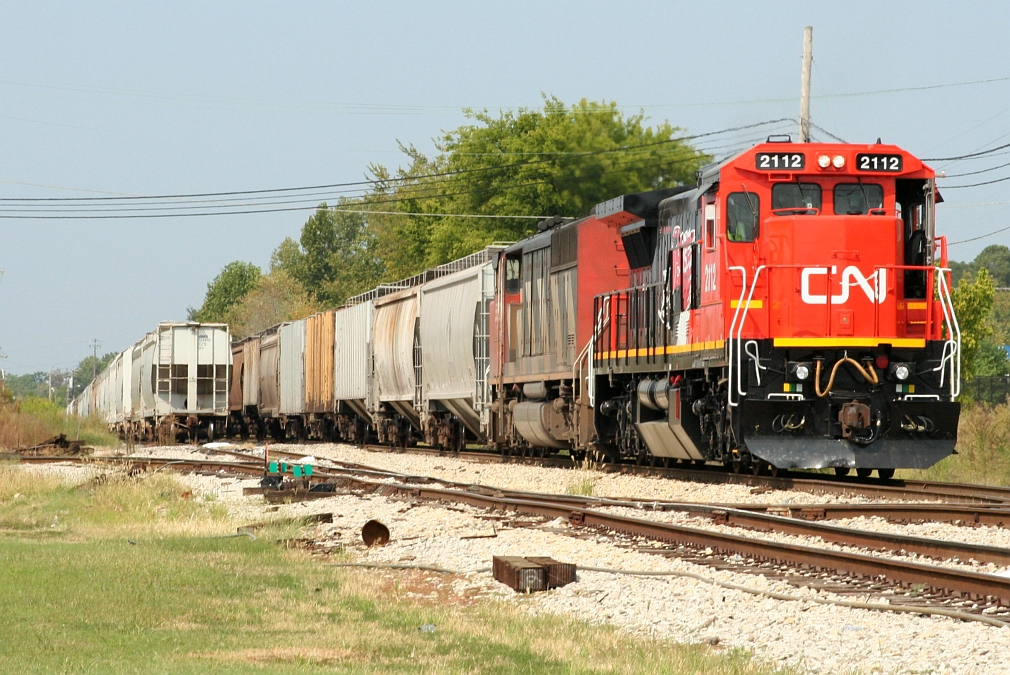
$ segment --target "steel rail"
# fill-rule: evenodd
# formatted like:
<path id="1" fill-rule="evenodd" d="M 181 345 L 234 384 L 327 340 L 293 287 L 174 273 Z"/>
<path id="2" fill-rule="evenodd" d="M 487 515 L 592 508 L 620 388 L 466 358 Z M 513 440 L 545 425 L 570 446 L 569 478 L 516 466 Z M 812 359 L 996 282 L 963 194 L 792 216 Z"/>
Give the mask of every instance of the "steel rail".
<path id="1" fill-rule="evenodd" d="M 772 476 L 733 473 L 724 467 L 712 465 L 692 468 L 649 466 L 625 462 L 597 464 L 594 469 L 602 472 L 664 477 L 695 482 L 739 484 L 751 487 L 767 487 L 772 489 L 844 496 L 865 496 L 896 500 L 937 501 L 956 503 L 991 503 L 996 504 L 1010 502 L 1010 488 L 972 484 L 963 484 L 897 479 L 867 482 L 855 477 L 841 477 L 813 474 L 817 479 L 796 475 Z M 543 466 L 569 468 L 575 466 L 570 459 L 558 457 L 530 457 L 471 451 L 452 453 L 431 448 L 392 448 L 388 446 L 366 445 L 365 450 L 376 452 L 405 452 L 413 454 L 434 454 L 494 463 L 508 463 L 513 462 Z M 293 457 L 300 453 L 287 452 Z"/>
<path id="2" fill-rule="evenodd" d="M 375 487 L 389 494 L 398 493 L 415 498 L 467 504 L 474 507 L 543 516 L 551 519 L 565 518 L 575 526 L 594 527 L 671 543 L 709 549 L 724 554 L 737 554 L 751 558 L 863 577 L 882 578 L 904 585 L 920 585 L 954 594 L 982 599 L 994 598 L 1004 605 L 1010 605 L 1010 578 L 963 570 L 875 556 L 783 543 L 584 509 L 572 509 L 570 505 L 556 502 L 513 499 L 445 489 L 386 483 L 373 483 Z M 1010 557 L 1010 551 L 1002 550 L 1001 557 Z"/>
<path id="3" fill-rule="evenodd" d="M 981 525 L 1002 527 L 1010 525 L 1010 506 L 1002 503 L 988 503 L 976 506 L 927 503 L 899 504 L 884 503 L 837 504 L 709 504 L 718 507 L 749 511 L 757 511 L 810 521 L 864 517 L 883 517 L 891 521 L 904 522 L 948 522 L 966 525 Z M 499 496 L 507 495 L 522 499 L 546 499 L 585 506 L 623 506 L 656 510 L 679 510 L 686 503 L 668 500 L 552 494 L 516 490 L 402 473 L 353 462 L 321 458 L 346 468 L 338 471 L 395 478 L 410 483 L 436 482 L 449 487 Z M 260 460 L 255 456 L 235 451 L 224 451 L 228 454 L 244 459 Z M 320 471 L 335 472 L 339 469 L 319 467 Z M 290 451 L 289 456 L 307 456 Z"/>

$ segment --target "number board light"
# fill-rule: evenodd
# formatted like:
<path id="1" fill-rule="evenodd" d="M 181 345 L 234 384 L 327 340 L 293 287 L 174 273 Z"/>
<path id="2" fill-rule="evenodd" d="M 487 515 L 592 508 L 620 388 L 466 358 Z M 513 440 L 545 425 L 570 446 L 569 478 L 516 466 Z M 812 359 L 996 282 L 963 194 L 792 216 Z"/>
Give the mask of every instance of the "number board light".
<path id="1" fill-rule="evenodd" d="M 785 170 L 801 170 L 805 168 L 805 155 L 802 153 L 794 153 L 757 153 L 755 157 L 756 164 L 756 168 L 760 170 L 780 171 Z"/>
<path id="2" fill-rule="evenodd" d="M 861 153 L 856 155 L 856 169 L 859 171 L 878 172 L 897 173 L 903 171 L 903 159 L 901 155 L 897 154 L 877 154 Z"/>

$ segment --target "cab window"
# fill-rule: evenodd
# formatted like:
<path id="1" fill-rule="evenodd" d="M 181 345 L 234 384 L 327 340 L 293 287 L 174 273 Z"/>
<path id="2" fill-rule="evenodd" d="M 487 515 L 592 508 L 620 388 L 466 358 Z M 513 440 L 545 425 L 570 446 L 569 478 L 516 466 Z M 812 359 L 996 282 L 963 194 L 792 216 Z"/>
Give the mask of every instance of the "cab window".
<path id="1" fill-rule="evenodd" d="M 837 184 L 833 190 L 834 211 L 835 215 L 864 215 L 873 210 L 883 210 L 883 191 L 882 186 L 875 184 Z"/>
<path id="2" fill-rule="evenodd" d="M 726 205 L 726 227 L 727 239 L 732 242 L 749 242 L 755 240 L 759 233 L 759 223 L 760 203 L 759 198 L 756 194 L 748 192 L 735 192 L 728 195 Z"/>
<path id="3" fill-rule="evenodd" d="M 506 268 L 506 286 L 505 290 L 507 294 L 515 294 L 520 292 L 521 282 L 521 261 L 520 254 L 511 254 L 506 256 L 505 260 Z"/>
<path id="4" fill-rule="evenodd" d="M 815 215 L 820 212 L 822 201 L 820 185 L 808 183 L 777 183 L 772 190 L 772 212 L 776 215 Z"/>

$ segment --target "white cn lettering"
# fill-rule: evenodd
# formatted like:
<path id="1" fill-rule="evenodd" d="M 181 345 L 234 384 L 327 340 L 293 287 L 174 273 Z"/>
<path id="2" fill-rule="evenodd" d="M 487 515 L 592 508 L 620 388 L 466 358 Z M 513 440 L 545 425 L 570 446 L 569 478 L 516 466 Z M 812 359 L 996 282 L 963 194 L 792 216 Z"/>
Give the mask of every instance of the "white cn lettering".
<path id="1" fill-rule="evenodd" d="M 886 296 L 886 269 L 881 269 L 865 278 L 861 272 L 856 266 L 850 266 L 843 269 L 841 281 L 841 292 L 831 296 L 831 304 L 844 304 L 848 301 L 853 281 L 861 288 L 871 302 L 882 304 Z M 810 290 L 810 280 L 813 275 L 825 276 L 829 273 L 827 268 L 803 268 L 801 275 L 801 298 L 804 303 L 814 305 L 822 305 L 827 304 L 827 296 L 823 294 L 813 294 Z M 837 272 L 837 267 L 832 266 L 831 273 L 834 277 Z"/>

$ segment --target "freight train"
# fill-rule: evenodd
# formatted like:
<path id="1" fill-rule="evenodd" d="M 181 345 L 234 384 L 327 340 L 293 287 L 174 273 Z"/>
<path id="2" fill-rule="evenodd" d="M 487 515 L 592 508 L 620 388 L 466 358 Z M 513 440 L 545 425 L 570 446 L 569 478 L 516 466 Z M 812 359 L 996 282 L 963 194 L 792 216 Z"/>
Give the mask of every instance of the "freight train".
<path id="1" fill-rule="evenodd" d="M 959 410 L 961 337 L 952 302 L 945 239 L 935 235 L 936 173 L 920 160 L 894 145 L 804 144 L 774 138 L 698 173 L 697 184 L 617 196 L 578 219 L 553 217 L 538 224 L 537 233 L 520 242 L 489 246 L 478 253 L 350 299 L 346 306 L 268 329 L 233 345 L 227 397 L 227 432 L 244 436 L 376 442 L 396 446 L 423 443 L 449 451 L 477 444 L 500 452 L 543 455 L 564 452 L 575 460 L 722 463 L 738 471 L 832 468 L 838 473 L 893 475 L 895 468 L 929 466 L 954 451 Z"/>

